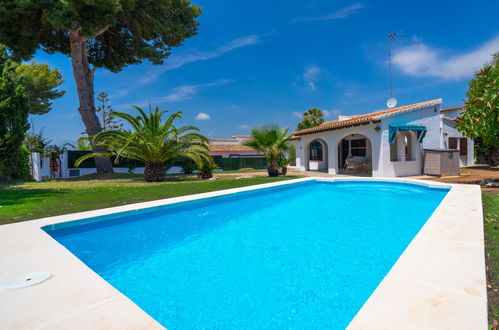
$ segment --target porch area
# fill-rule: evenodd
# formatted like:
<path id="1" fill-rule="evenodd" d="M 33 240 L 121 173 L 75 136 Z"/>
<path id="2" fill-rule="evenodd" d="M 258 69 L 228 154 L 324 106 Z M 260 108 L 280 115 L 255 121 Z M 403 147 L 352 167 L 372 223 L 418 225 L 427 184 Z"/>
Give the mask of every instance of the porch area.
<path id="1" fill-rule="evenodd" d="M 306 147 L 305 154 L 306 160 L 303 172 L 311 172 L 315 174 L 322 173 L 330 173 L 332 168 L 334 168 L 335 175 L 346 176 L 357 176 L 368 177 L 372 176 L 372 144 L 368 137 L 361 134 L 350 134 L 345 136 L 331 146 L 323 139 L 315 139 L 308 143 Z M 329 177 L 334 174 L 328 174 Z"/>

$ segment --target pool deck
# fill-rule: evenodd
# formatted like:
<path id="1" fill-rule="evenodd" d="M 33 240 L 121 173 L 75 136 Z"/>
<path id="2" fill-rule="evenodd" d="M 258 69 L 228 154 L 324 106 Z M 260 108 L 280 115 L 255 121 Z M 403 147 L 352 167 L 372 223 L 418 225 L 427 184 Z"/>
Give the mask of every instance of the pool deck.
<path id="1" fill-rule="evenodd" d="M 108 214 L 157 206 L 257 189 L 313 180 L 325 181 L 354 180 L 405 182 L 434 187 L 451 187 L 450 191 L 349 325 L 349 329 L 487 329 L 487 304 L 482 211 L 480 187 L 475 185 L 454 185 L 426 181 L 390 178 L 306 178 L 192 195 L 66 215 L 0 226 L 0 329 L 164 329 L 160 324 L 94 272 L 40 228 L 49 225 Z M 1 289 L 6 282 L 28 273 L 41 271 L 53 273 L 54 277 L 40 284 L 19 290 L 7 291 Z"/>

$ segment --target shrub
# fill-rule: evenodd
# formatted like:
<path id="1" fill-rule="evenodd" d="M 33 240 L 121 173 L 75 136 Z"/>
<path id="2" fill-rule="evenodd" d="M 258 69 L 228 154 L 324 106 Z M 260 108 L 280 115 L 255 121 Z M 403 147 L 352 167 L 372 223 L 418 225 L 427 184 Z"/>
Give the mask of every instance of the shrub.
<path id="1" fill-rule="evenodd" d="M 220 168 L 218 166 L 211 157 L 206 157 L 208 158 L 203 158 L 202 162 L 202 166 L 198 168 L 199 170 L 198 177 L 202 179 L 208 179 L 213 177 L 213 170 Z"/>

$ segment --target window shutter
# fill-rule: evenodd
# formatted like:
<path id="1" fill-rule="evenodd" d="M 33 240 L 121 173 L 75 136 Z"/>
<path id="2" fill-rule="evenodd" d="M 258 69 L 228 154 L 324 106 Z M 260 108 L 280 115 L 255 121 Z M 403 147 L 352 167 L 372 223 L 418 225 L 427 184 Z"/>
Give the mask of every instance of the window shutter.
<path id="1" fill-rule="evenodd" d="M 467 138 L 460 138 L 460 155 L 462 156 L 466 156 L 467 154 Z"/>
<path id="2" fill-rule="evenodd" d="M 448 141 L 448 148 L 451 149 L 457 149 L 457 138 L 449 138 Z"/>

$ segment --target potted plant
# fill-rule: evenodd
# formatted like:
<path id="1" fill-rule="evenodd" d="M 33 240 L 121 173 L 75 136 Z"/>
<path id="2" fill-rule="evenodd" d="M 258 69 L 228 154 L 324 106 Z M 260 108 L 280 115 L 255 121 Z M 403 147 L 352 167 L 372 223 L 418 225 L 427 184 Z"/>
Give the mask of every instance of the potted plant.
<path id="1" fill-rule="evenodd" d="M 287 173 L 287 165 L 289 165 L 291 161 L 291 159 L 286 157 L 287 156 L 283 153 L 281 153 L 281 154 L 278 158 L 277 163 L 279 171 L 279 174 L 285 176 Z"/>
<path id="2" fill-rule="evenodd" d="M 255 151 L 264 153 L 268 162 L 267 170 L 269 177 L 279 176 L 279 170 L 278 159 L 283 152 L 292 148 L 292 145 L 288 142 L 289 136 L 287 135 L 289 128 L 282 129 L 277 125 L 266 125 L 251 131 L 251 138 L 243 144 L 255 150 Z"/>

